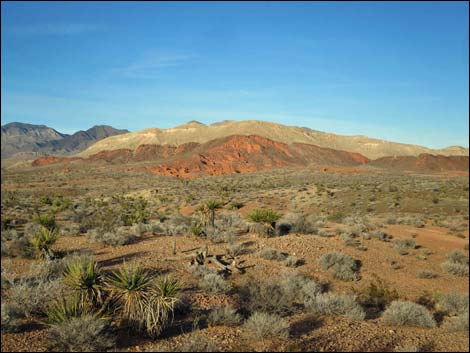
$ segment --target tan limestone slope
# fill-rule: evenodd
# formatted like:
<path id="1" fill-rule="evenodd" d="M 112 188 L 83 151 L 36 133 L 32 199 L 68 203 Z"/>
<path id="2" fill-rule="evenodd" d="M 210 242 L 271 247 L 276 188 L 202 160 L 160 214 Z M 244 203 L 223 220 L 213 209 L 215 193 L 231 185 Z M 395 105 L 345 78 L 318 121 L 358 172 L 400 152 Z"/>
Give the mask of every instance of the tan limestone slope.
<path id="1" fill-rule="evenodd" d="M 398 143 L 361 136 L 349 136 L 339 135 L 317 131 L 301 127 L 288 126 L 274 123 L 252 120 L 226 121 L 209 125 L 205 125 L 197 122 L 192 122 L 172 128 L 166 129 L 152 128 L 111 137 L 101 140 L 77 155 L 83 157 L 92 155 L 104 150 L 125 149 L 135 150 L 140 144 L 171 145 L 177 146 L 190 142 L 204 143 L 216 139 L 234 135 L 256 135 L 287 144 L 298 143 L 311 144 L 322 147 L 359 153 L 371 159 L 380 158 L 386 156 L 417 156 L 422 153 L 452 155 L 468 155 L 468 148 L 455 146 L 440 150 L 435 150 L 420 146 Z"/>

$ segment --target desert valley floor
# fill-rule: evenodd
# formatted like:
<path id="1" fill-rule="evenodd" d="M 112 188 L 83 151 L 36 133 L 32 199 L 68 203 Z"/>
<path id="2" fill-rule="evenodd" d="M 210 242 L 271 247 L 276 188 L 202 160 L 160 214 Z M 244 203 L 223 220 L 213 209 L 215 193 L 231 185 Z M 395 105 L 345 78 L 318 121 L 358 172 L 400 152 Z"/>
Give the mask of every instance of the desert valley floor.
<path id="1" fill-rule="evenodd" d="M 156 339 L 129 330 L 114 316 L 112 332 L 115 338 L 111 351 L 217 350 L 226 351 L 468 351 L 468 302 L 469 186 L 468 173 L 458 172 L 423 174 L 400 173 L 364 168 L 287 168 L 262 172 L 185 179 L 153 175 L 138 165 L 109 164 L 99 161 L 86 167 L 70 164 L 2 170 L 2 351 L 44 351 L 57 348 L 51 341 L 44 308 L 67 291 L 56 271 L 74 258 L 91 255 L 106 274 L 126 263 L 136 263 L 152 273 L 177 279 L 182 287 L 174 315 Z M 60 237 L 51 247 L 55 260 L 48 260 L 24 251 L 22 241 L 44 215 L 53 215 Z M 397 300 L 419 303 L 429 314 L 433 325 L 398 324 L 386 319 L 384 314 L 391 302 Z M 273 335 L 260 333 L 249 319 L 256 311 L 275 315 L 286 325 Z M 334 265 L 325 267 L 325 254 L 349 255 L 354 263 L 344 260 L 346 275 Z M 4 323 L 4 304 L 27 306 L 19 319 Z M 268 209 L 279 215 L 274 225 L 255 221 L 254 212 Z M 38 288 L 38 282 L 27 278 L 52 278 L 54 291 Z M 202 206 L 210 200 L 215 200 L 213 226 Z M 235 310 L 218 319 L 214 313 L 219 308 L 228 306 Z M 331 304 L 322 306 L 312 298 L 312 291 Z M 198 268 L 196 256 L 204 257 Z M 4 325 L 12 325 L 11 330 L 3 330 Z M 29 295 L 40 301 L 35 304 Z M 132 219 L 121 217 L 124 213 Z"/>

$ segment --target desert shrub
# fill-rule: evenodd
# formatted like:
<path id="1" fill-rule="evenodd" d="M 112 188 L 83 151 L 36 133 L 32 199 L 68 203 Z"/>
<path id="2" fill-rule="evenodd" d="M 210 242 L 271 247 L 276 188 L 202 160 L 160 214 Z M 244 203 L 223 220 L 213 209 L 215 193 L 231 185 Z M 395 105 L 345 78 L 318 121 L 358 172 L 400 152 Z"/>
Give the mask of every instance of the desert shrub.
<path id="1" fill-rule="evenodd" d="M 351 256 L 340 253 L 335 252 L 331 252 L 322 256 L 320 259 L 320 263 L 323 269 L 327 270 L 332 269 L 334 277 L 341 280 L 346 281 L 359 280 L 360 278 L 358 273 L 360 266 L 359 262 L 353 259 Z"/>
<path id="2" fill-rule="evenodd" d="M 462 251 L 456 250 L 446 255 L 446 261 L 441 264 L 442 269 L 447 272 L 454 275 L 464 277 L 469 277 L 469 259 Z"/>
<path id="3" fill-rule="evenodd" d="M 383 314 L 382 317 L 386 325 L 399 326 L 411 326 L 431 328 L 435 327 L 436 323 L 427 309 L 423 306 L 412 302 L 397 300 L 392 302 Z"/>
<path id="4" fill-rule="evenodd" d="M 60 230 L 59 234 L 62 236 L 80 236 L 81 234 L 80 227 L 79 225 L 74 223 L 75 224 L 66 225 L 61 227 Z"/>
<path id="5" fill-rule="evenodd" d="M 147 209 L 148 201 L 142 198 L 135 199 L 129 198 L 120 198 L 119 202 L 121 209 L 119 213 L 120 214 L 120 218 L 124 226 L 130 226 L 141 223 L 147 221 L 149 214 Z"/>
<path id="6" fill-rule="evenodd" d="M 178 235 L 190 234 L 190 229 L 192 222 L 192 218 L 183 215 L 177 214 L 179 215 L 174 215 L 162 223 L 162 227 L 165 235 L 173 236 Z"/>
<path id="7" fill-rule="evenodd" d="M 290 314 L 295 310 L 295 304 L 292 300 L 292 294 L 288 296 L 281 285 L 276 281 L 254 282 L 249 282 L 245 283 L 239 290 L 240 299 L 243 304 L 243 308 L 250 313 L 259 312 L 271 313 L 283 316 Z"/>
<path id="8" fill-rule="evenodd" d="M 327 315 L 344 316 L 355 321 L 361 321 L 365 319 L 366 314 L 361 305 L 356 302 L 356 297 L 352 295 L 338 295 L 330 293 L 324 293 L 326 294 L 321 294 L 309 299 L 305 303 L 305 307 L 313 312 L 317 314 Z"/>
<path id="9" fill-rule="evenodd" d="M 15 305 L 13 305 L 9 302 L 4 302 L 2 299 L 1 308 L 1 332 L 17 332 L 21 329 L 23 315 L 22 310 Z"/>
<path id="10" fill-rule="evenodd" d="M 232 213 L 228 214 L 221 214 L 215 221 L 215 229 L 230 231 L 234 233 L 239 233 L 239 234 L 248 232 L 248 224 L 236 213 Z"/>
<path id="11" fill-rule="evenodd" d="M 408 345 L 399 345 L 401 346 L 396 346 L 393 351 L 396 352 L 420 352 L 422 351 L 420 346 Z"/>
<path id="12" fill-rule="evenodd" d="M 58 296 L 60 296 L 60 282 L 56 280 L 52 281 L 42 278 L 23 278 L 18 281 L 11 283 L 11 286 L 9 290 L 9 297 L 11 304 L 17 308 L 24 317 L 41 316 L 44 312 L 49 302 Z"/>
<path id="13" fill-rule="evenodd" d="M 467 307 L 467 310 L 457 315 L 452 322 L 449 327 L 449 330 L 453 332 L 456 331 L 456 332 L 463 331 L 467 333 L 468 336 L 469 328 L 469 311 Z"/>
<path id="14" fill-rule="evenodd" d="M 233 326 L 237 326 L 241 324 L 242 320 L 241 315 L 237 313 L 236 309 L 230 306 L 225 306 L 212 309 L 208 317 L 208 323 L 213 326 L 218 325 Z"/>
<path id="15" fill-rule="evenodd" d="M 1 230 L 3 234 L 3 231 L 8 230 L 13 227 L 12 224 L 12 219 L 10 217 L 2 215 L 1 220 Z"/>
<path id="16" fill-rule="evenodd" d="M 345 217 L 344 213 L 340 212 L 335 212 L 327 217 L 328 220 L 332 222 L 338 223 L 342 223 L 342 222 Z"/>
<path id="17" fill-rule="evenodd" d="M 300 274 L 295 271 L 284 271 L 279 278 L 278 282 L 284 294 L 284 298 L 286 298 L 289 302 L 294 303 L 303 304 L 307 299 L 312 298 L 319 294 L 323 292 L 324 286 L 316 281 L 304 276 Z"/>
<path id="18" fill-rule="evenodd" d="M 257 338 L 262 339 L 270 337 L 271 338 L 276 338 L 287 339 L 289 336 L 289 325 L 287 321 L 278 315 L 270 314 L 263 312 L 256 312 L 252 315 L 251 315 L 244 325 L 246 329 L 253 333 Z"/>
<path id="19" fill-rule="evenodd" d="M 315 224 L 315 220 L 312 216 L 308 216 L 304 214 L 294 213 L 296 214 L 289 214 L 283 222 L 279 224 L 279 228 L 281 235 L 289 233 L 308 234 L 315 234 L 318 232 L 318 228 Z"/>
<path id="20" fill-rule="evenodd" d="M 217 351 L 216 346 L 206 337 L 196 331 L 187 336 L 182 343 L 176 346 L 174 352 L 213 352 Z M 171 349 L 172 347 L 168 347 Z"/>
<path id="21" fill-rule="evenodd" d="M 283 262 L 283 264 L 289 267 L 297 267 L 302 265 L 303 263 L 304 265 L 304 260 L 302 259 L 300 259 L 294 256 L 288 256 Z"/>
<path id="22" fill-rule="evenodd" d="M 405 239 L 401 238 L 403 239 L 395 239 L 394 243 L 395 243 L 394 247 L 400 255 L 406 255 L 409 253 L 408 249 L 416 249 L 418 246 L 415 240 L 413 239 Z"/>
<path id="23" fill-rule="evenodd" d="M 421 270 L 420 269 L 417 273 L 417 277 L 423 279 L 433 279 L 437 277 L 437 274 L 431 270 L 425 269 Z"/>
<path id="24" fill-rule="evenodd" d="M 222 230 L 215 228 L 211 227 L 207 227 L 206 229 L 207 239 L 214 243 L 229 243 L 234 241 L 236 236 L 235 237 L 235 233 L 231 230 Z"/>
<path id="25" fill-rule="evenodd" d="M 228 205 L 228 209 L 232 210 L 236 210 L 241 208 L 245 205 L 243 204 L 245 203 L 237 201 L 233 201 Z"/>
<path id="26" fill-rule="evenodd" d="M 63 283 L 68 288 L 79 298 L 81 305 L 86 306 L 90 305 L 94 307 L 99 307 L 103 304 L 104 298 L 104 275 L 96 262 L 92 258 L 82 257 L 74 260 L 67 264 L 63 276 Z"/>
<path id="27" fill-rule="evenodd" d="M 199 283 L 199 287 L 206 291 L 210 293 L 228 293 L 232 289 L 230 283 L 222 278 L 219 274 L 210 273 L 203 276 Z"/>
<path id="28" fill-rule="evenodd" d="M 438 297 L 438 308 L 447 314 L 452 315 L 456 315 L 468 311 L 469 307 L 469 293 L 462 294 L 455 292 L 450 292 L 452 293 L 445 294 Z"/>
<path id="29" fill-rule="evenodd" d="M 270 248 L 264 248 L 260 253 L 260 255 L 263 259 L 270 260 L 282 261 L 286 259 L 288 255 L 278 250 Z"/>
<path id="30" fill-rule="evenodd" d="M 9 241 L 1 241 L 2 247 L 2 255 L 6 257 L 15 257 L 32 258 L 36 256 L 36 253 L 30 241 L 30 238 L 25 236 L 19 236 Z"/>
<path id="31" fill-rule="evenodd" d="M 103 232 L 97 229 L 94 229 L 88 232 L 89 239 L 94 242 L 97 242 L 113 246 L 121 246 L 130 244 L 134 242 L 137 237 L 134 232 L 126 228 L 117 228 L 119 229 L 107 232 Z"/>
<path id="32" fill-rule="evenodd" d="M 390 241 L 393 237 L 390 235 L 382 231 L 378 230 L 373 232 L 372 231 L 371 235 L 373 238 L 386 242 Z"/>
<path id="33" fill-rule="evenodd" d="M 367 311 L 369 315 L 373 316 L 385 310 L 388 305 L 395 300 L 399 299 L 399 294 L 395 289 L 391 289 L 389 285 L 379 277 L 375 276 L 373 280 L 369 282 L 367 286 L 360 290 L 354 290 L 354 294 L 356 295 L 358 303 Z"/>
<path id="34" fill-rule="evenodd" d="M 55 351 L 72 352 L 99 352 L 106 351 L 114 346 L 115 342 L 115 337 L 111 332 L 109 322 L 94 315 L 89 314 L 77 317 L 72 317 L 58 323 L 51 324 L 49 329 L 50 349 Z"/>
<path id="35" fill-rule="evenodd" d="M 230 244 L 226 249 L 227 254 L 233 257 L 236 257 L 243 254 L 245 251 L 245 245 L 242 243 L 238 243 L 240 244 Z"/>

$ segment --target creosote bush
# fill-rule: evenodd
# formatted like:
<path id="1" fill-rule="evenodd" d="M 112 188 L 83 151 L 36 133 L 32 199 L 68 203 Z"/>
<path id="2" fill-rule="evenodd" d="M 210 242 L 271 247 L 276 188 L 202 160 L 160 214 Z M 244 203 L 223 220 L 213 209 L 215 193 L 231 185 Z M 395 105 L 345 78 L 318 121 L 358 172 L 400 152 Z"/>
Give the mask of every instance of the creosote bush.
<path id="1" fill-rule="evenodd" d="M 409 301 L 396 300 L 391 303 L 382 316 L 383 320 L 386 325 L 397 326 L 410 326 L 432 328 L 436 326 L 436 323 L 434 319 L 427 309 L 423 306 Z"/>
<path id="2" fill-rule="evenodd" d="M 233 326 L 237 326 L 241 324 L 242 318 L 232 306 L 225 306 L 212 309 L 208 317 L 208 323 L 213 326 L 218 325 Z"/>
<path id="3" fill-rule="evenodd" d="M 289 325 L 287 321 L 278 315 L 265 313 L 266 312 L 256 312 L 251 315 L 244 325 L 248 331 L 253 333 L 256 337 L 260 339 L 269 338 L 276 338 L 287 339 L 289 336 Z"/>
<path id="4" fill-rule="evenodd" d="M 360 267 L 360 263 L 356 260 L 354 260 L 351 256 L 336 252 L 332 252 L 324 255 L 320 258 L 320 263 L 323 269 L 327 270 L 331 269 L 335 278 L 345 281 L 352 281 L 361 279 L 358 273 Z"/>
<path id="5" fill-rule="evenodd" d="M 202 278 L 199 282 L 199 287 L 206 291 L 210 293 L 228 293 L 232 288 L 229 282 L 223 279 L 220 275 L 212 273 L 208 273 L 202 277 Z"/>
<path id="6" fill-rule="evenodd" d="M 446 261 L 441 264 L 442 269 L 447 272 L 456 276 L 465 277 L 469 277 L 469 260 L 467 256 L 463 252 L 459 250 L 455 250 L 446 256 Z"/>
<path id="7" fill-rule="evenodd" d="M 88 315 L 78 318 L 74 318 L 59 324 L 51 325 L 48 333 L 51 343 L 49 348 L 54 351 L 73 352 L 103 352 L 113 347 L 115 343 L 115 338 L 109 330 L 109 324 L 105 320 Z"/>
<path id="8" fill-rule="evenodd" d="M 323 294 L 319 294 L 312 298 L 308 299 L 305 303 L 306 308 L 317 314 L 330 315 L 335 315 L 343 316 L 355 321 L 361 321 L 365 319 L 366 314 L 362 307 L 357 302 L 355 296 L 345 294 L 339 295 L 331 293 L 327 293 Z"/>

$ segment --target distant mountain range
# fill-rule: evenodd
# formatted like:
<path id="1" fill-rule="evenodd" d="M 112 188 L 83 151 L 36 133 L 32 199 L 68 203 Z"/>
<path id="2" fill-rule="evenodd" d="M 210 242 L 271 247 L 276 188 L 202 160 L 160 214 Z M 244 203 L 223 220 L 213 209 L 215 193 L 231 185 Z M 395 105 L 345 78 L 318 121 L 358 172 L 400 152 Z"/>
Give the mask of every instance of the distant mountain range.
<path id="1" fill-rule="evenodd" d="M 130 133 L 126 130 L 118 130 L 108 126 L 96 126 L 86 131 L 79 131 L 71 135 L 63 134 L 46 126 L 15 123 L 2 126 L 2 158 L 9 157 L 9 162 L 34 159 L 32 166 L 44 166 L 52 164 L 66 164 L 80 167 L 92 163 L 124 164 L 146 162 L 144 168 L 155 174 L 191 178 L 200 176 L 251 172 L 278 168 L 315 166 L 322 169 L 331 166 L 343 168 L 367 168 L 398 171 L 439 172 L 445 171 L 468 172 L 469 165 L 468 148 L 457 146 L 436 150 L 420 146 L 375 139 L 364 136 L 344 136 L 312 130 L 307 128 L 288 126 L 260 121 L 225 121 L 209 125 L 193 121 L 168 129 L 152 128 Z"/>
<path id="2" fill-rule="evenodd" d="M 33 159 L 43 155 L 71 155 L 82 151 L 96 142 L 111 136 L 128 133 L 128 130 L 121 130 L 105 125 L 95 126 L 85 131 L 79 131 L 71 135 L 61 133 L 52 128 L 42 125 L 36 125 L 14 122 L 1 126 L 1 158 L 29 159 Z"/>
<path id="3" fill-rule="evenodd" d="M 442 149 L 432 149 L 421 146 L 393 142 L 361 136 L 348 136 L 322 132 L 303 127 L 297 127 L 255 120 L 247 120 L 243 121 L 225 121 L 209 125 L 205 125 L 196 121 L 192 121 L 174 128 L 164 129 L 152 128 L 121 135 L 109 137 L 94 144 L 78 155 L 84 157 L 106 150 L 127 149 L 135 150 L 139 145 L 145 144 L 166 145 L 178 146 L 190 142 L 204 143 L 209 141 L 234 135 L 255 135 L 286 144 L 299 143 L 309 144 L 337 150 L 359 153 L 370 159 L 375 159 L 390 156 L 417 156 L 424 153 L 438 155 L 468 155 L 468 148 L 453 146 Z"/>

